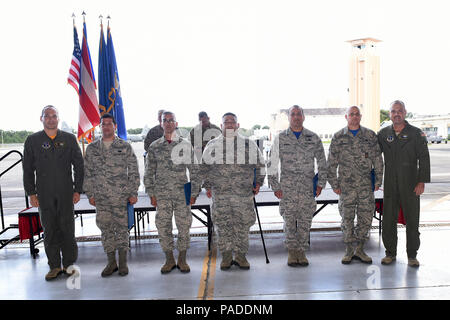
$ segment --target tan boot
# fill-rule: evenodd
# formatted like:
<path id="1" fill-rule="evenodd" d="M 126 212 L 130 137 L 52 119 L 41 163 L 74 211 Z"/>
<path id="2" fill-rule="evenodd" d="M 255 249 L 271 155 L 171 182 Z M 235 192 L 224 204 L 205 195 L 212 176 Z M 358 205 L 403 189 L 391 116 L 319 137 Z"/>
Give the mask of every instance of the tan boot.
<path id="1" fill-rule="evenodd" d="M 344 256 L 341 261 L 342 264 L 350 264 L 352 260 L 354 253 L 354 249 L 352 245 L 351 244 L 347 244 L 346 248 L 346 252 Z"/>
<path id="2" fill-rule="evenodd" d="M 296 251 L 292 249 L 288 249 L 288 266 L 295 267 L 298 265 L 297 258 L 297 253 Z"/>
<path id="3" fill-rule="evenodd" d="M 165 251 L 166 261 L 164 265 L 163 265 L 161 269 L 161 273 L 165 274 L 171 272 L 176 266 L 175 260 L 174 258 L 173 251 L 167 251 L 166 253 Z"/>
<path id="4" fill-rule="evenodd" d="M 232 256 L 232 252 L 230 251 L 224 251 L 222 254 L 222 261 L 220 265 L 221 270 L 226 270 L 230 269 L 233 260 Z"/>
<path id="5" fill-rule="evenodd" d="M 63 273 L 63 270 L 60 268 L 55 268 L 53 269 L 52 269 L 46 274 L 45 279 L 46 281 L 50 281 L 57 278 L 59 275 Z"/>
<path id="6" fill-rule="evenodd" d="M 111 275 L 118 270 L 118 269 L 115 257 L 115 251 L 108 253 L 107 252 L 108 262 L 107 266 L 104 269 L 101 274 L 102 277 L 107 277 Z"/>
<path id="7" fill-rule="evenodd" d="M 388 265 L 395 261 L 396 259 L 396 257 L 394 256 L 386 255 L 383 259 L 382 257 L 381 263 L 384 265 Z"/>
<path id="8" fill-rule="evenodd" d="M 127 250 L 125 249 L 119 249 L 119 268 L 118 268 L 120 277 L 121 276 L 126 276 L 129 272 L 127 264 Z"/>
<path id="9" fill-rule="evenodd" d="M 246 270 L 250 269 L 250 265 L 246 258 L 245 254 L 239 253 L 237 253 L 235 258 L 234 262 L 240 269 L 244 269 Z"/>
<path id="10" fill-rule="evenodd" d="M 309 264 L 308 258 L 307 260 L 304 250 L 300 250 L 298 251 L 297 252 L 297 259 L 298 265 L 303 266 L 308 266 Z"/>
<path id="11" fill-rule="evenodd" d="M 179 254 L 177 263 L 177 267 L 182 273 L 186 273 L 190 272 L 190 268 L 186 260 L 186 250 L 182 251 L 180 251 Z"/>
<path id="12" fill-rule="evenodd" d="M 413 267 L 419 267 L 420 265 L 419 261 L 415 258 L 408 258 L 408 266 Z"/>
<path id="13" fill-rule="evenodd" d="M 364 242 L 360 242 L 358 245 L 354 254 L 354 257 L 360 260 L 364 263 L 370 264 L 372 263 L 372 259 L 363 251 Z"/>

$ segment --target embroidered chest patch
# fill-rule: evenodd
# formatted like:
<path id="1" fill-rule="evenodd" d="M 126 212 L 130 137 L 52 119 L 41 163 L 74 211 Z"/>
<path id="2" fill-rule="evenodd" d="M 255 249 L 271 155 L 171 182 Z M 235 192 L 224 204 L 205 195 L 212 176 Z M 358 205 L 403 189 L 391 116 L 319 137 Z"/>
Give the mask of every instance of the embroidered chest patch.
<path id="1" fill-rule="evenodd" d="M 47 150 L 48 149 L 51 147 L 50 143 L 47 141 L 42 144 L 42 148 Z"/>

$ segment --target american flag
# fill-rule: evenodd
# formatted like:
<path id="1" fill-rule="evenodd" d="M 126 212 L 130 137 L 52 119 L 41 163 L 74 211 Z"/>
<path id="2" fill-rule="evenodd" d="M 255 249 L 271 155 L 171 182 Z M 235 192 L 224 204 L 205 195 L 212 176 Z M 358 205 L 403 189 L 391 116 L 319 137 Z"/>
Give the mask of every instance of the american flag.
<path id="1" fill-rule="evenodd" d="M 85 138 L 89 142 L 91 142 L 91 135 L 93 130 L 100 122 L 100 114 L 98 106 L 98 102 L 96 92 L 96 86 L 87 40 L 86 24 L 83 22 L 83 32 L 82 49 L 80 50 L 76 28 L 74 27 L 74 49 L 70 68 L 69 72 L 68 83 L 74 87 L 78 94 L 79 98 L 79 111 L 78 134 L 78 139 Z"/>
<path id="2" fill-rule="evenodd" d="M 71 64 L 69 71 L 68 82 L 79 94 L 80 69 L 81 63 L 80 64 L 81 58 L 81 51 L 79 43 L 77 31 L 75 25 L 74 28 L 74 47 Z"/>

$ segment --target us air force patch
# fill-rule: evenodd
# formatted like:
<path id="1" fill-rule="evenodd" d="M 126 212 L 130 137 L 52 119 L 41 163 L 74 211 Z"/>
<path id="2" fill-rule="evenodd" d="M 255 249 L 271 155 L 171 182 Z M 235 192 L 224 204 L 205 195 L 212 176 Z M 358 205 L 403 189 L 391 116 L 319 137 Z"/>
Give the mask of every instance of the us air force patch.
<path id="1" fill-rule="evenodd" d="M 47 141 L 42 144 L 42 148 L 47 149 L 51 148 L 50 147 L 50 143 Z"/>
<path id="2" fill-rule="evenodd" d="M 393 136 L 388 136 L 387 139 L 388 142 L 393 142 L 394 138 Z"/>
<path id="3" fill-rule="evenodd" d="M 402 135 L 399 137 L 402 139 L 408 139 L 408 135 L 404 135 L 406 134 Z"/>

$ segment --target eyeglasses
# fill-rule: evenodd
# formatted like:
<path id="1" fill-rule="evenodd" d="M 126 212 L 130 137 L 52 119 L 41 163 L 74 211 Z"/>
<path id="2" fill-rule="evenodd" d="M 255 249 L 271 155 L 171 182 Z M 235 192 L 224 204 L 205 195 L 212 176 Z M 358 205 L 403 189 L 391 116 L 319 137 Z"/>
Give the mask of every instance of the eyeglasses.
<path id="1" fill-rule="evenodd" d="M 169 123 L 171 124 L 175 123 L 175 120 L 173 119 L 163 119 L 164 124 L 165 123 Z"/>

